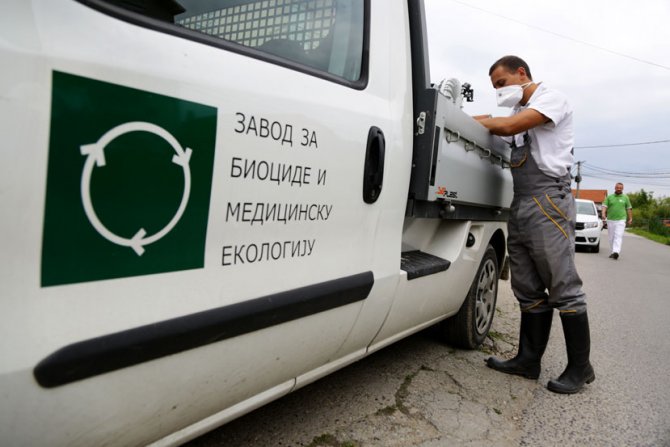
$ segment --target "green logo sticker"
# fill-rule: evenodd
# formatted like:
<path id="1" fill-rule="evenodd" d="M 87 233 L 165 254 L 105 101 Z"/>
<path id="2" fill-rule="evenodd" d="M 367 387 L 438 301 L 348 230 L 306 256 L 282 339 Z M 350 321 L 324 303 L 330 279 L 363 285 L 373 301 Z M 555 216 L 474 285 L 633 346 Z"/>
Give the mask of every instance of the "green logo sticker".
<path id="1" fill-rule="evenodd" d="M 216 108 L 135 89 L 54 71 L 47 185 L 43 238 L 41 284 L 48 286 L 184 270 L 203 267 L 214 155 L 217 112 Z"/>

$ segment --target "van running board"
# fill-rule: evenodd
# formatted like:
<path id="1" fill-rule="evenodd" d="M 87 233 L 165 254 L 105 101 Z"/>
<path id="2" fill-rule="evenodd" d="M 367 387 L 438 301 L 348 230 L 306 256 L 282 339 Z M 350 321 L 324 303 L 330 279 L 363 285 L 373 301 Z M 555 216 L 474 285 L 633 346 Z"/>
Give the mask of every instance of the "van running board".
<path id="1" fill-rule="evenodd" d="M 401 269 L 407 272 L 407 278 L 410 280 L 444 271 L 448 269 L 451 263 L 450 261 L 418 250 L 414 250 L 401 253 Z"/>

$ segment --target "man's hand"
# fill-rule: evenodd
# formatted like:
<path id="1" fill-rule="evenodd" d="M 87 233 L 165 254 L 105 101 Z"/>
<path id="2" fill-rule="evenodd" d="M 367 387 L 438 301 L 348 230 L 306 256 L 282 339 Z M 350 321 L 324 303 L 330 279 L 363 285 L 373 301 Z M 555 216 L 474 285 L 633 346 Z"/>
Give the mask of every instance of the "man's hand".
<path id="1" fill-rule="evenodd" d="M 500 136 L 512 136 L 546 123 L 551 121 L 549 118 L 537 111 L 529 108 L 517 114 L 507 117 L 486 118 L 478 119 L 478 122 L 488 129 L 492 134 Z"/>

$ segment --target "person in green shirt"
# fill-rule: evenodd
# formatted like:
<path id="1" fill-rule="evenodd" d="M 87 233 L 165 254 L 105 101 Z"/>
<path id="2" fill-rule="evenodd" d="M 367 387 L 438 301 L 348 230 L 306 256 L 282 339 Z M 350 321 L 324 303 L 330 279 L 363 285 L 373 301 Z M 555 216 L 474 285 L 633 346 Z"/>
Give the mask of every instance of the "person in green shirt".
<path id="1" fill-rule="evenodd" d="M 602 219 L 607 221 L 607 225 L 610 245 L 612 252 L 609 257 L 615 260 L 619 258 L 621 250 L 623 235 L 626 224 L 632 225 L 632 205 L 627 195 L 623 194 L 624 185 L 618 182 L 615 186 L 615 193 L 608 195 L 602 205 Z"/>

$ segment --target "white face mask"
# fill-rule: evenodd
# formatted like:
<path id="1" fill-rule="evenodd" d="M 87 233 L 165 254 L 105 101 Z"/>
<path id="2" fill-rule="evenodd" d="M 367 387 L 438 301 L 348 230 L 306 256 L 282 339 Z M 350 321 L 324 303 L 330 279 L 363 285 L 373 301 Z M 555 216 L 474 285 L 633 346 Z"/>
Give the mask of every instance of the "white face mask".
<path id="1" fill-rule="evenodd" d="M 503 107 L 512 107 L 519 103 L 523 96 L 523 90 L 533 82 L 531 82 L 521 85 L 513 85 L 501 87 L 496 90 L 496 94 L 497 102 L 498 106 Z"/>

